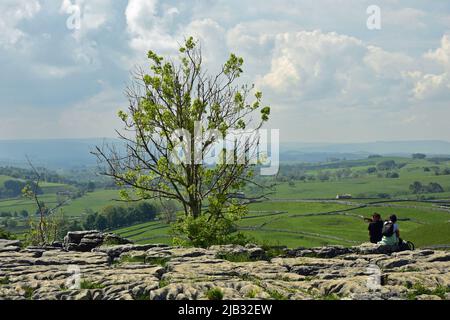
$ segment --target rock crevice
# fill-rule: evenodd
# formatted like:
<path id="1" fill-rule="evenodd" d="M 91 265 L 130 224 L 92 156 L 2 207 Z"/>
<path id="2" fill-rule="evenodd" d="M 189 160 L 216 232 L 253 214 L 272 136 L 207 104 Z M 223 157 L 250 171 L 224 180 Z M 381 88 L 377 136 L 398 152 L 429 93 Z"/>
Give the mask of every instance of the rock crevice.
<path id="1" fill-rule="evenodd" d="M 338 246 L 315 248 L 303 248 L 281 251 L 276 256 L 257 246 L 214 246 L 207 249 L 172 247 L 157 244 L 145 245 L 136 245 L 127 240 L 114 235 L 95 232 L 69 233 L 62 248 L 49 247 L 20 249 L 20 242 L 0 240 L 0 299 L 14 300 L 19 299 L 54 300 L 123 300 L 208 299 L 212 290 L 220 291 L 225 299 L 427 299 L 449 299 L 450 285 L 450 252 L 429 250 L 391 252 L 388 248 L 369 244 L 347 248 Z"/>

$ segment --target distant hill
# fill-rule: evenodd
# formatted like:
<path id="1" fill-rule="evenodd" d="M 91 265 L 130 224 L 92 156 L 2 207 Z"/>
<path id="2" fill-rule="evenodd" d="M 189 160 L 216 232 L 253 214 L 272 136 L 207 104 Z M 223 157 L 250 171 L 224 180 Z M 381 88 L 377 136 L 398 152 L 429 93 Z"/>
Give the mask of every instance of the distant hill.
<path id="1" fill-rule="evenodd" d="M 359 159 L 364 158 L 371 154 L 408 156 L 418 152 L 430 155 L 450 155 L 450 142 L 442 141 L 393 141 L 391 142 L 347 143 L 338 144 L 328 143 L 312 143 L 294 142 L 282 143 L 280 147 L 280 155 L 281 161 L 321 162 L 333 159 Z M 0 166 L 9 165 L 13 166 L 26 167 L 26 154 L 30 157 L 36 165 L 43 166 L 53 169 L 65 169 L 90 166 L 96 165 L 96 158 L 89 153 L 98 145 L 102 145 L 104 142 L 111 143 L 118 140 L 95 138 L 93 139 L 71 139 L 49 140 L 0 140 Z"/>
<path id="2" fill-rule="evenodd" d="M 115 140 L 111 139 L 99 139 L 72 139 L 50 140 L 20 140 L 0 141 L 0 165 L 7 165 L 20 167 L 24 167 L 28 166 L 26 156 L 33 160 L 34 165 L 55 169 L 60 168 L 65 169 L 79 167 L 92 166 L 96 164 L 96 157 L 89 153 L 94 149 L 96 145 L 101 145 L 105 142 L 111 142 Z"/>
<path id="3" fill-rule="evenodd" d="M 384 155 L 402 155 L 416 153 L 423 153 L 433 155 L 450 155 L 450 142 L 446 141 L 431 140 L 425 141 L 384 141 L 360 143 L 314 143 L 292 142 L 282 143 L 281 150 L 300 151 L 306 153 L 323 152 L 330 153 L 375 154 L 373 153 Z"/>

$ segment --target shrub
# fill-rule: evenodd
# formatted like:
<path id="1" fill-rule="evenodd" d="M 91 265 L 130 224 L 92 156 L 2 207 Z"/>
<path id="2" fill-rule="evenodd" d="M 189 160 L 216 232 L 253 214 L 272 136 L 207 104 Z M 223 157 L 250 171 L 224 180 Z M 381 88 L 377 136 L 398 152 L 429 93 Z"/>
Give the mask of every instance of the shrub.
<path id="1" fill-rule="evenodd" d="M 221 289 L 219 288 L 212 288 L 206 292 L 206 297 L 210 300 L 223 300 L 224 295 Z"/>
<path id="2" fill-rule="evenodd" d="M 244 245 L 249 242 L 249 238 L 242 234 L 236 231 L 235 221 L 238 219 L 229 218 L 221 219 L 211 219 L 211 221 L 207 215 L 202 215 L 194 219 L 192 216 L 189 216 L 180 218 L 177 222 L 173 224 L 171 232 L 174 237 L 173 241 L 175 245 L 201 247 L 205 248 L 213 245 L 236 244 Z"/>
<path id="3" fill-rule="evenodd" d="M 2 277 L 4 278 L 0 278 L 0 285 L 6 285 L 10 283 L 9 277 Z"/>
<path id="4" fill-rule="evenodd" d="M 13 240 L 15 240 L 15 237 L 9 232 L 1 228 L 0 229 L 0 239 Z"/>

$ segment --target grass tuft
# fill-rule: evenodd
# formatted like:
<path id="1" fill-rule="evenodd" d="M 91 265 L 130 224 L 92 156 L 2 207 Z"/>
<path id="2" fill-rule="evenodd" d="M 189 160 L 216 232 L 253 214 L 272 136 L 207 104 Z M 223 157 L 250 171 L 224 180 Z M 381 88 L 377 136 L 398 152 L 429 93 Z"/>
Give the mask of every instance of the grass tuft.
<path id="1" fill-rule="evenodd" d="M 163 288 L 169 285 L 170 284 L 170 280 L 168 279 L 161 279 L 159 282 L 159 288 Z"/>
<path id="2" fill-rule="evenodd" d="M 408 300 L 416 300 L 417 296 L 424 295 L 433 295 L 438 296 L 442 299 L 445 299 L 445 295 L 450 292 L 450 288 L 443 286 L 440 285 L 433 289 L 426 288 L 423 284 L 419 283 L 416 283 L 413 285 L 410 284 L 406 286 L 409 290 L 410 288 L 412 290 L 408 292 L 407 297 Z"/>
<path id="3" fill-rule="evenodd" d="M 97 283 L 90 280 L 85 279 L 80 282 L 80 289 L 102 289 L 106 287 L 102 285 Z"/>
<path id="4" fill-rule="evenodd" d="M 257 260 L 252 258 L 251 258 L 249 254 L 247 253 L 218 253 L 216 256 L 216 258 L 226 260 L 232 262 L 238 262 L 236 263 L 245 262 L 251 262 Z"/>
<path id="5" fill-rule="evenodd" d="M 35 290 L 32 288 L 28 286 L 25 286 L 21 288 L 25 291 L 24 297 L 25 296 L 26 299 L 31 300 L 34 292 Z"/>
<path id="6" fill-rule="evenodd" d="M 168 262 L 170 261 L 170 258 L 164 257 L 156 257 L 158 258 L 147 257 L 145 261 L 147 263 L 153 265 L 158 265 L 162 267 L 166 267 Z"/>
<path id="7" fill-rule="evenodd" d="M 215 288 L 208 290 L 206 293 L 206 297 L 210 300 L 223 300 L 224 295 L 222 290 L 219 288 Z"/>
<path id="8" fill-rule="evenodd" d="M 0 285 L 7 285 L 11 282 L 10 281 L 9 277 L 3 277 L 1 278 L 0 279 Z"/>
<path id="9" fill-rule="evenodd" d="M 277 300 L 288 300 L 288 297 L 276 290 L 268 290 L 267 292 L 270 296 L 272 299 Z"/>

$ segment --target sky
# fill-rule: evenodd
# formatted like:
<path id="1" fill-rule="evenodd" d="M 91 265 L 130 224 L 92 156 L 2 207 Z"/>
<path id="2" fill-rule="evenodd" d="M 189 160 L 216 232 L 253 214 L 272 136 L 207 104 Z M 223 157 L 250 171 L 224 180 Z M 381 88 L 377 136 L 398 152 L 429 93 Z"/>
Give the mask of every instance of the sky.
<path id="1" fill-rule="evenodd" d="M 191 35 L 200 40 L 206 66 L 211 73 L 216 72 L 232 51 L 245 60 L 243 82 L 252 83 L 264 93 L 264 103 L 273 107 L 268 128 L 280 129 L 281 141 L 326 142 L 350 142 L 400 140 L 450 140 L 450 1 L 392 0 L 388 1 L 334 0 L 299 1 L 276 0 L 272 1 L 222 0 L 163 1 L 157 0 L 1 0 L 0 8 L 0 139 L 26 139 L 115 137 L 114 130 L 121 127 L 116 111 L 128 107 L 123 91 L 130 82 L 130 71 L 139 66 L 148 67 L 147 53 L 150 49 L 162 55 L 174 56 L 183 39 Z M 366 10 L 373 5 L 379 8 L 379 28 L 368 28 L 367 20 L 372 21 L 374 11 Z"/>

